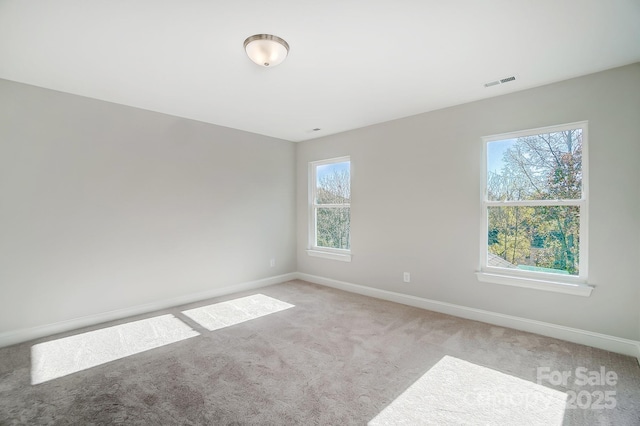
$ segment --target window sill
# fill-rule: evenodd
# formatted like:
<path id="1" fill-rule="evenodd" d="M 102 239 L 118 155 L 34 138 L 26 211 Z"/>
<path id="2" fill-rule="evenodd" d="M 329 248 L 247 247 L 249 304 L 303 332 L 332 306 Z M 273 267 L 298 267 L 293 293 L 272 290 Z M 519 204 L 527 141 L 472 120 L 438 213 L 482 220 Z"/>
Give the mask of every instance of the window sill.
<path id="1" fill-rule="evenodd" d="M 307 253 L 309 256 L 335 260 L 346 262 L 351 262 L 351 253 L 339 253 L 324 251 L 308 249 Z"/>
<path id="2" fill-rule="evenodd" d="M 536 279 L 519 277 L 483 272 L 475 272 L 479 281 L 484 282 L 533 289 L 560 293 L 580 296 L 589 297 L 595 287 L 585 284 L 579 283 L 570 283 L 557 281 Z"/>

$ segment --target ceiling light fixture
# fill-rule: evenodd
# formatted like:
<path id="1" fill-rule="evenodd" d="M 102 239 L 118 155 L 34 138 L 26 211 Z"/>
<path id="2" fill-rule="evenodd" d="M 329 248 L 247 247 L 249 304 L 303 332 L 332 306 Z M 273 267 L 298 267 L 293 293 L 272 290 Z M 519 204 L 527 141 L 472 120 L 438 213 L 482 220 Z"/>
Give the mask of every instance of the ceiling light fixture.
<path id="1" fill-rule="evenodd" d="M 281 38 L 273 35 L 265 34 L 258 34 L 247 38 L 244 42 L 244 47 L 249 58 L 255 63 L 261 66 L 268 67 L 273 67 L 283 62 L 287 55 L 289 50 L 289 46 L 287 42 Z"/>

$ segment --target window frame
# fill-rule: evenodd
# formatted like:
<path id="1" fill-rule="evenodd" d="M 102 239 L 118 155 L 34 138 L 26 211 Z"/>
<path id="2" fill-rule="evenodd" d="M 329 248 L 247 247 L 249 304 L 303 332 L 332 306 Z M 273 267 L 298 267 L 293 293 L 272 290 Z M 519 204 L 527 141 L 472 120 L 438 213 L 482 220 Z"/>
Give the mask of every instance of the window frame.
<path id="1" fill-rule="evenodd" d="M 311 256 L 347 262 L 351 262 L 351 249 L 338 249 L 336 248 L 317 246 L 317 208 L 340 208 L 349 207 L 349 217 L 351 217 L 351 203 L 337 204 L 320 204 L 316 203 L 317 197 L 317 170 L 318 166 L 338 163 L 349 162 L 349 186 L 351 191 L 352 164 L 349 156 L 342 156 L 333 158 L 309 162 L 309 169 L 308 174 L 309 188 L 308 192 L 309 198 L 308 203 L 309 207 L 308 224 L 308 243 L 307 254 Z M 349 231 L 349 240 L 351 236 Z"/>
<path id="2" fill-rule="evenodd" d="M 581 121 L 572 123 L 563 124 L 493 135 L 482 137 L 483 147 L 481 181 L 481 219 L 480 262 L 479 269 L 476 274 L 479 281 L 583 296 L 589 296 L 594 288 L 588 284 L 588 201 L 589 181 L 588 158 L 588 121 Z M 582 192 L 581 199 L 500 201 L 492 201 L 488 199 L 488 187 L 487 183 L 488 173 L 488 143 L 497 141 L 535 135 L 559 132 L 578 128 L 582 129 Z M 490 207 L 515 207 L 518 206 L 576 206 L 580 207 L 579 242 L 579 274 L 574 276 L 535 271 L 531 271 L 503 268 L 488 265 L 488 211 Z"/>

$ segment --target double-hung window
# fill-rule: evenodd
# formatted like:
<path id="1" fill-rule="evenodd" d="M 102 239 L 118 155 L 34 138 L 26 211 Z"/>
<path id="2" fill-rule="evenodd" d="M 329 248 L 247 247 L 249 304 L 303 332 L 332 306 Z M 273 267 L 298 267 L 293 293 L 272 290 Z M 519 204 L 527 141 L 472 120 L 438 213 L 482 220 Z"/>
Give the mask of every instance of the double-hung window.
<path id="1" fill-rule="evenodd" d="M 588 178 L 587 162 L 587 121 L 563 125 L 484 137 L 484 162 L 482 184 L 482 225 L 479 280 L 488 282 L 588 296 L 592 289 L 587 283 Z"/>
<path id="2" fill-rule="evenodd" d="M 349 156 L 313 162 L 309 163 L 309 248 L 308 253 L 309 255 L 345 261 L 351 261 L 350 221 L 351 183 L 351 164 Z"/>

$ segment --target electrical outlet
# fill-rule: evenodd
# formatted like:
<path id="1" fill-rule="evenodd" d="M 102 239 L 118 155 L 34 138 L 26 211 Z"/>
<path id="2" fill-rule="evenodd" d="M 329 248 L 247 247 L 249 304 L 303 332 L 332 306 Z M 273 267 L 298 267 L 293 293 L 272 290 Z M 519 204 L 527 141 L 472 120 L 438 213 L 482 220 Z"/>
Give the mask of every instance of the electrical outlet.
<path id="1" fill-rule="evenodd" d="M 275 258 L 271 258 L 273 259 L 270 259 L 270 267 L 275 267 Z"/>
<path id="2" fill-rule="evenodd" d="M 404 272 L 403 276 L 403 280 L 405 283 L 409 283 L 410 281 L 410 273 L 408 272 Z"/>

